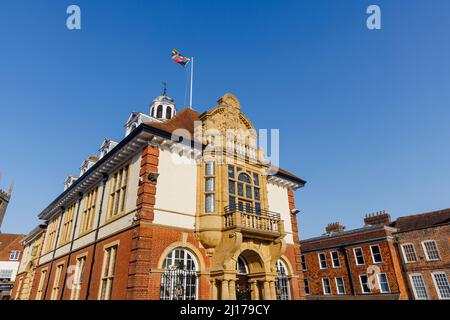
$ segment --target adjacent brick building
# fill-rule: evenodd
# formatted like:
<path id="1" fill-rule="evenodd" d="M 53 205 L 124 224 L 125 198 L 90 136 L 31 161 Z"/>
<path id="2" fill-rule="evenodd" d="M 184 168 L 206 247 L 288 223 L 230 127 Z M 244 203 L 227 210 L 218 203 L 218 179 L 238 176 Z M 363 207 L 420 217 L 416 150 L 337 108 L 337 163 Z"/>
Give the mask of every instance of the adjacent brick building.
<path id="1" fill-rule="evenodd" d="M 20 242 L 24 237 L 24 235 L 18 234 L 10 234 L 0 233 L 0 300 L 6 300 L 11 298 L 11 293 L 18 269 L 19 265 L 19 261 L 21 257 L 23 248 Z"/>
<path id="2" fill-rule="evenodd" d="M 450 268 L 450 209 L 401 217 L 392 223 L 389 213 L 381 212 L 365 216 L 363 228 L 346 231 L 344 227 L 338 223 L 328 224 L 325 235 L 301 241 L 305 288 L 308 299 L 450 299 L 450 286 L 449 282 Z"/>
<path id="3" fill-rule="evenodd" d="M 403 269 L 410 288 L 410 294 L 413 299 L 450 299 L 450 287 L 449 283 L 450 269 L 450 209 L 436 211 L 415 215 L 407 216 L 398 218 L 393 225 L 397 228 L 396 236 L 400 255 L 402 256 L 403 265 Z"/>
<path id="4" fill-rule="evenodd" d="M 343 226 L 338 223 L 328 224 L 325 235 L 301 241 L 302 255 L 306 292 L 308 299 L 408 299 L 408 293 L 401 269 L 401 265 L 397 253 L 394 235 L 395 229 L 389 226 L 391 217 L 386 213 L 382 212 L 366 217 L 364 228 L 345 231 Z"/>

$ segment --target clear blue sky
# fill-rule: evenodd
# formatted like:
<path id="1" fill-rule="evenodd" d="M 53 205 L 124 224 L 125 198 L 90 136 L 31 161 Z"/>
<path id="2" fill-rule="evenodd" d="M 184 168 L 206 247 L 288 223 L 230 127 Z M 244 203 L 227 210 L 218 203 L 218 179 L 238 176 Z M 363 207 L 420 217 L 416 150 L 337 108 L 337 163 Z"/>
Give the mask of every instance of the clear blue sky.
<path id="1" fill-rule="evenodd" d="M 183 106 L 185 73 L 169 59 L 171 50 L 177 47 L 183 54 L 196 56 L 195 107 L 199 112 L 213 107 L 217 99 L 228 91 L 240 98 L 243 111 L 258 128 L 279 128 L 281 141 L 281 166 L 307 180 L 306 188 L 296 192 L 296 202 L 301 211 L 299 221 L 301 238 L 321 234 L 327 222 L 340 221 L 349 228 L 360 227 L 365 213 L 385 209 L 394 217 L 431 210 L 450 207 L 450 18 L 450 1 L 315 0 L 301 1 L 3 1 L 0 5 L 0 169 L 3 173 L 2 186 L 14 181 L 16 188 L 1 231 L 27 233 L 38 223 L 37 214 L 63 190 L 63 181 L 68 173 L 77 173 L 82 160 L 96 152 L 104 137 L 120 140 L 124 135 L 123 125 L 131 111 L 146 111 L 149 103 L 161 90 L 161 80 L 167 80 L 169 93 Z M 82 31 L 70 31 L 65 28 L 66 7 L 77 3 L 82 9 Z M 377 3 L 382 9 L 382 31 L 371 31 L 366 28 L 366 7 Z"/>

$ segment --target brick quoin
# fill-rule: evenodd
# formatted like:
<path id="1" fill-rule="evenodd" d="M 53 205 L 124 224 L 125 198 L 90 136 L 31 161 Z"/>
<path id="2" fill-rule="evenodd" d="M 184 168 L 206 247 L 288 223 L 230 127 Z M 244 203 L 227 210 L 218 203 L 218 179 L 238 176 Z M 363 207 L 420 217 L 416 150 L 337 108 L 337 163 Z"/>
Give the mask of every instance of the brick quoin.
<path id="1" fill-rule="evenodd" d="M 292 295 L 292 299 L 296 300 L 299 299 L 305 299 L 306 295 L 305 296 L 304 279 L 301 263 L 301 249 L 298 231 L 297 216 L 293 213 L 293 209 L 295 209 L 295 203 L 294 194 L 293 190 L 289 189 L 288 192 L 288 200 L 291 219 L 292 230 L 294 242 L 294 245 L 287 245 L 285 254 L 291 262 L 294 272 L 298 277 L 291 279 Z"/>
<path id="2" fill-rule="evenodd" d="M 150 173 L 158 174 L 159 154 L 159 148 L 150 145 L 145 147 L 142 153 L 140 173 L 140 184 L 138 189 L 137 204 L 137 216 L 136 226 L 132 232 L 132 240 L 131 251 L 128 270 L 127 299 L 138 300 L 145 299 L 149 299 L 151 283 L 150 274 L 151 265 L 152 245 L 154 244 L 152 222 L 154 218 L 154 207 L 156 199 L 156 181 L 150 181 L 149 176 Z"/>

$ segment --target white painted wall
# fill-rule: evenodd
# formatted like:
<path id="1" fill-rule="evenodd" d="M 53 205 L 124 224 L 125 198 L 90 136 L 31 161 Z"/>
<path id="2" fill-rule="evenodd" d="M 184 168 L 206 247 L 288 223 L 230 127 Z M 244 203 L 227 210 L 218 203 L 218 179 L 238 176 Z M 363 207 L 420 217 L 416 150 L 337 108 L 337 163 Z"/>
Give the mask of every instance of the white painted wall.
<path id="1" fill-rule="evenodd" d="M 19 261 L 0 261 L 0 270 L 12 270 L 12 274 L 11 281 L 14 281 L 18 270 L 19 265 Z"/>
<path id="2" fill-rule="evenodd" d="M 183 228 L 194 229 L 196 208 L 197 184 L 197 167 L 194 161 L 190 160 L 175 153 L 171 153 L 170 150 L 160 150 L 158 170 L 159 175 L 157 183 L 154 223 L 164 225 Z"/>
<path id="3" fill-rule="evenodd" d="M 280 213 L 282 221 L 283 219 L 284 223 L 285 232 L 287 233 L 285 239 L 287 243 L 293 244 L 292 226 L 291 221 L 289 205 L 288 198 L 288 189 L 270 182 L 267 183 L 268 196 L 268 200 L 269 210 Z"/>

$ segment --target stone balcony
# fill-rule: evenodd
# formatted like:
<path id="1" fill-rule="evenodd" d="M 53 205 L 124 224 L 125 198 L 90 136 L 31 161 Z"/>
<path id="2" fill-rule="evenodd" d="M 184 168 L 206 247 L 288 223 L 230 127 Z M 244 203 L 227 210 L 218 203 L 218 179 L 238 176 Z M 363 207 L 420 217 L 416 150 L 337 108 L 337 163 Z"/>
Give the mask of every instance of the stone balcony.
<path id="1" fill-rule="evenodd" d="M 254 208 L 248 210 L 245 208 L 238 208 L 238 206 L 234 206 L 232 207 L 228 206 L 224 208 L 223 223 L 223 230 L 230 230 L 234 229 L 237 231 L 242 233 L 244 237 L 253 238 L 257 238 L 265 240 L 273 240 L 284 236 L 284 222 L 280 217 L 279 213 L 263 210 L 255 211 Z"/>

